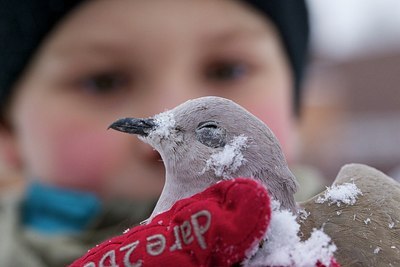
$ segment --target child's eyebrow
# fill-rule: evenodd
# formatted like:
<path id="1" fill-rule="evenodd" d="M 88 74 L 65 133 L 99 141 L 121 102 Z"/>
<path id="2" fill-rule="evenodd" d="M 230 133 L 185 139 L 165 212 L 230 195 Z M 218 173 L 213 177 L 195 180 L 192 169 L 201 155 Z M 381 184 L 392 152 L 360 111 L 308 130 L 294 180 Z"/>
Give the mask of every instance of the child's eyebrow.
<path id="1" fill-rule="evenodd" d="M 202 41 L 211 45 L 216 44 L 230 43 L 237 41 L 245 41 L 247 42 L 258 41 L 269 37 L 265 29 L 251 29 L 253 30 L 245 29 L 229 29 L 231 30 L 226 30 L 205 35 Z"/>
<path id="2" fill-rule="evenodd" d="M 118 54 L 125 55 L 125 49 L 117 42 L 109 40 L 102 40 L 100 41 L 79 42 L 66 45 L 58 48 L 56 52 L 61 56 L 74 54 L 75 55 L 80 55 L 85 56 L 86 54 L 95 55 L 114 54 Z"/>
<path id="3" fill-rule="evenodd" d="M 131 50 L 132 42 L 121 39 L 105 38 L 97 38 L 91 39 L 83 39 L 75 41 L 69 41 L 62 44 L 58 43 L 54 48 L 55 55 L 62 57 L 78 57 L 83 58 L 88 57 L 92 58 L 98 56 L 102 58 L 107 57 L 110 55 L 125 57 L 127 52 Z M 274 30 L 267 27 L 235 27 L 230 25 L 220 28 L 210 29 L 198 35 L 198 42 L 203 47 L 213 47 L 222 46 L 240 43 L 253 43 L 270 38 L 272 38 L 268 31 Z"/>

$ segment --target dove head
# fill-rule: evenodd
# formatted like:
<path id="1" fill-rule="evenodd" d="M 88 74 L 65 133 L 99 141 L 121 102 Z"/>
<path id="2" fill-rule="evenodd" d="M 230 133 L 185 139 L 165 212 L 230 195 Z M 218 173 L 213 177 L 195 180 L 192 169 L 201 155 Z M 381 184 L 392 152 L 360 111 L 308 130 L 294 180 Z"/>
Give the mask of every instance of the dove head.
<path id="1" fill-rule="evenodd" d="M 161 154 L 166 170 L 166 183 L 152 216 L 169 209 L 177 200 L 188 197 L 201 191 L 220 180 L 238 177 L 244 177 L 253 178 L 262 182 L 269 192 L 271 197 L 281 202 L 281 208 L 295 210 L 294 194 L 297 188 L 297 184 L 295 178 L 289 169 L 279 144 L 273 133 L 264 123 L 242 107 L 230 100 L 218 97 L 203 97 L 188 101 L 178 106 L 173 109 L 146 119 L 127 118 L 116 121 L 109 127 L 117 130 L 138 135 L 141 140 L 149 144 Z"/>

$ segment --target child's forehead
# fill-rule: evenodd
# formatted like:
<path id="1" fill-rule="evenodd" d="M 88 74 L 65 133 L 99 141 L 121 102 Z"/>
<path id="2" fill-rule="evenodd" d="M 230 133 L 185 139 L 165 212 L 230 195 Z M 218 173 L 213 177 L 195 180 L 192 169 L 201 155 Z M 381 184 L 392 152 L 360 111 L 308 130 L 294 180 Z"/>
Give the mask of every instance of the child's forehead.
<path id="1" fill-rule="evenodd" d="M 213 0 L 192 1 L 166 0 L 165 3 L 168 3 L 168 9 L 164 7 L 164 1 L 129 1 L 125 0 L 101 1 L 91 1 L 86 4 L 69 16 L 63 25 L 78 31 L 90 30 L 89 34 L 103 35 L 105 31 L 111 30 L 115 32 L 119 30 L 130 30 L 131 33 L 144 33 L 149 35 L 155 33 L 163 36 L 167 36 L 175 31 L 190 31 L 197 30 L 200 35 L 202 31 L 209 34 L 219 33 L 222 30 L 228 30 L 239 33 L 254 31 L 259 31 L 265 28 L 266 21 L 265 17 L 255 12 L 241 2 L 226 0 L 217 1 Z M 163 32 L 163 30 L 168 30 L 168 32 Z"/>
<path id="2" fill-rule="evenodd" d="M 113 18 L 124 16 L 124 14 L 130 14 L 130 17 L 139 21 L 156 21 L 155 17 L 164 22 L 173 21 L 178 18 L 175 17 L 179 15 L 179 19 L 184 18 L 193 20 L 200 24 L 206 23 L 211 19 L 218 17 L 225 17 L 220 20 L 224 20 L 228 17 L 241 19 L 246 17 L 248 24 L 252 21 L 248 19 L 257 16 L 265 17 L 244 1 L 232 0 L 193 0 L 189 1 L 185 0 L 157 0 L 153 1 L 131 0 L 99 0 L 95 1 L 87 1 L 73 12 L 83 14 L 80 19 L 87 22 L 92 20 L 93 16 L 97 16 Z"/>
<path id="3" fill-rule="evenodd" d="M 212 45 L 218 43 L 225 43 L 229 44 L 236 41 L 249 41 L 262 38 L 267 34 L 274 31 L 274 27 L 263 17 L 239 2 L 228 0 L 216 1 L 212 0 L 192 1 L 170 0 L 162 1 L 129 1 L 125 0 L 107 1 L 91 1 L 72 14 L 61 26 L 56 34 L 59 44 L 69 49 L 74 46 L 79 49 L 86 48 L 81 46 L 98 47 L 100 51 L 116 45 L 129 45 L 155 41 L 155 45 L 160 40 L 165 41 L 169 40 L 177 42 L 187 42 L 191 40 L 206 45 Z"/>

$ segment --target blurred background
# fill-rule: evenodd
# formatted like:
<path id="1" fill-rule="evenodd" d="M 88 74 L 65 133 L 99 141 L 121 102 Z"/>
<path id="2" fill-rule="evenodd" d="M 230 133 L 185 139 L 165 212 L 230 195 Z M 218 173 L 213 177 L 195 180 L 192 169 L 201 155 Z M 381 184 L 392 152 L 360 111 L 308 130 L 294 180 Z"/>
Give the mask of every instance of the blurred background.
<path id="1" fill-rule="evenodd" d="M 309 0 L 312 29 L 312 59 L 305 88 L 303 117 L 301 123 L 301 162 L 309 165 L 316 166 L 328 181 L 332 181 L 343 164 L 348 163 L 362 163 L 370 165 L 394 177 L 400 178 L 400 0 L 339 0 L 331 1 Z"/>
<path id="2" fill-rule="evenodd" d="M 299 147 L 301 164 L 315 166 L 319 171 L 316 175 L 324 177 L 326 184 L 330 184 L 343 164 L 352 162 L 368 164 L 400 180 L 400 37 L 400 0 L 339 0 L 331 1 L 309 0 L 312 29 L 312 55 L 304 92 L 304 105 L 301 122 L 301 147 Z M 0 187 L 15 179 L 0 180 Z M 0 174 L 5 171 L 0 161 Z M 10 175 L 0 175 L 0 177 L 10 177 Z"/>

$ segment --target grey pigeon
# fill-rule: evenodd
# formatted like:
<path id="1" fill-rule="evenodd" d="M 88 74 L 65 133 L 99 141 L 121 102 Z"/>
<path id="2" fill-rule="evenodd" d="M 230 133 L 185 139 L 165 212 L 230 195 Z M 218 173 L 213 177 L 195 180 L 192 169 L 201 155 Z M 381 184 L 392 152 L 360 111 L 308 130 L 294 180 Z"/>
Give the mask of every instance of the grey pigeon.
<path id="1" fill-rule="evenodd" d="M 120 131 L 138 135 L 140 139 L 149 144 L 160 153 L 166 169 L 166 181 L 160 197 L 150 219 L 159 213 L 167 210 L 177 201 L 202 191 L 219 180 L 238 177 L 254 178 L 262 182 L 266 187 L 271 197 L 279 201 L 282 209 L 296 210 L 296 204 L 293 196 L 297 189 L 297 183 L 294 176 L 289 169 L 281 148 L 276 138 L 272 132 L 264 123 L 242 107 L 230 100 L 223 98 L 210 96 L 190 100 L 170 110 L 150 118 L 124 118 L 113 123 L 110 127 Z"/>

